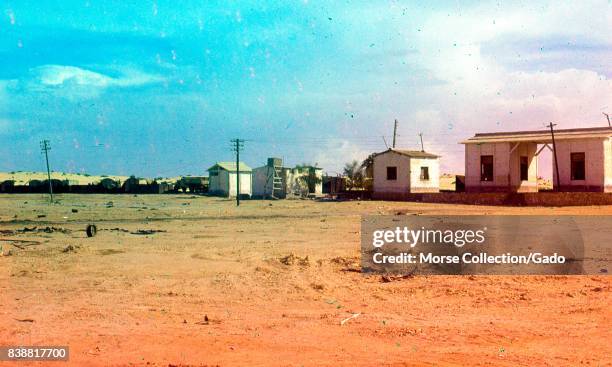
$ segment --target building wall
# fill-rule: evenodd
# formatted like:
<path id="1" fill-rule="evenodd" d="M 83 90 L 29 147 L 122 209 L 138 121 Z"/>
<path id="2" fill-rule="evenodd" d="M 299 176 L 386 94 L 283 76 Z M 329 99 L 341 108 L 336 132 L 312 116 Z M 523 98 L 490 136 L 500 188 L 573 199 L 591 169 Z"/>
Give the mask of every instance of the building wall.
<path id="1" fill-rule="evenodd" d="M 282 175 L 283 183 L 283 188 L 285 195 L 294 194 L 300 194 L 301 189 L 305 187 L 305 183 L 301 179 L 301 177 L 306 176 L 310 173 L 304 169 L 299 173 L 297 169 L 285 168 Z M 320 182 L 315 185 L 313 194 L 318 195 L 323 195 L 323 173 L 322 169 L 317 168 L 315 171 L 315 175 L 319 178 Z"/>
<path id="2" fill-rule="evenodd" d="M 440 176 L 439 167 L 439 158 L 410 158 L 410 192 L 413 193 L 439 192 L 439 188 L 440 184 L 439 180 Z M 428 167 L 429 171 L 429 180 L 421 180 L 421 167 Z"/>
<path id="3" fill-rule="evenodd" d="M 612 192 L 612 138 L 604 140 L 604 165 L 605 169 L 604 186 L 604 192 Z"/>
<path id="4" fill-rule="evenodd" d="M 582 139 L 584 140 L 556 141 L 560 181 L 559 182 L 561 191 L 604 191 L 606 162 L 604 151 L 609 143 L 609 138 L 605 144 L 603 139 Z M 576 153 L 579 152 L 585 152 L 585 180 L 571 180 L 571 153 Z M 556 170 L 553 166 L 553 185 L 557 185 Z"/>
<path id="5" fill-rule="evenodd" d="M 228 172 L 224 170 L 219 170 L 217 176 L 209 175 L 209 193 L 214 195 L 227 196 L 228 194 Z"/>
<path id="6" fill-rule="evenodd" d="M 505 192 L 510 191 L 510 155 L 511 143 L 486 143 L 482 144 L 465 144 L 466 153 L 465 165 L 465 178 L 466 192 Z M 480 170 L 481 158 L 484 155 L 492 155 L 494 164 L 493 181 L 481 181 L 481 174 Z"/>
<path id="7" fill-rule="evenodd" d="M 396 194 L 410 193 L 410 157 L 392 152 L 388 152 L 388 153 L 376 155 L 373 160 L 373 191 L 374 195 L 387 193 Z M 392 166 L 397 167 L 397 180 L 387 180 L 387 168 Z"/>
<path id="8" fill-rule="evenodd" d="M 252 177 L 251 172 L 240 172 L 240 195 L 247 195 L 252 196 Z M 227 177 L 229 181 L 229 197 L 235 197 L 237 192 L 236 181 L 236 172 L 225 172 L 228 173 Z"/>
<path id="9" fill-rule="evenodd" d="M 510 185 L 513 192 L 537 192 L 538 190 L 537 182 L 538 168 L 538 159 L 535 155 L 538 148 L 536 143 L 520 143 L 509 156 L 510 174 Z M 520 158 L 525 155 L 528 159 L 528 176 L 526 181 L 522 181 L 520 175 Z M 510 147 L 514 147 L 513 143 Z"/>
<path id="10" fill-rule="evenodd" d="M 418 193 L 429 192 L 439 192 L 439 158 L 412 158 L 401 154 L 390 152 L 374 156 L 373 173 L 373 191 L 375 196 L 390 194 Z M 387 180 L 387 167 L 397 166 L 397 180 Z M 424 166 L 429 167 L 429 175 L 430 179 L 426 181 L 420 179 L 421 169 Z"/>
<path id="11" fill-rule="evenodd" d="M 254 196 L 271 196 L 273 192 L 272 178 L 273 174 L 273 168 L 267 166 L 264 166 L 253 169 L 253 187 L 252 191 Z"/>

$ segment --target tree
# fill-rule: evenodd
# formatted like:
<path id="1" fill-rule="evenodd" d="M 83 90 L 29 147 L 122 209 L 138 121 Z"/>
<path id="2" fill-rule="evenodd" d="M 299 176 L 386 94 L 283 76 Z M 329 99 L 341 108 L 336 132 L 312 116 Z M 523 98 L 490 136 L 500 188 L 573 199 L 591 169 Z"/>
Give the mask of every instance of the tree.
<path id="1" fill-rule="evenodd" d="M 347 177 L 347 184 L 348 190 L 352 190 L 354 188 L 363 188 L 364 176 L 363 169 L 360 164 L 356 159 L 351 162 L 346 164 L 343 170 L 344 175 Z"/>

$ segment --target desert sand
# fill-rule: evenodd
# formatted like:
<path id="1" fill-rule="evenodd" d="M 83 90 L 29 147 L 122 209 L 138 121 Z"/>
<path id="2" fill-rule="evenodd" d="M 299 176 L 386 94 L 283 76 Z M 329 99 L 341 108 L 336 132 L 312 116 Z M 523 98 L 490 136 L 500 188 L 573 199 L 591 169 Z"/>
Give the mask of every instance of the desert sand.
<path id="1" fill-rule="evenodd" d="M 524 208 L 366 201 L 338 202 L 317 202 L 309 200 L 245 201 L 237 208 L 232 200 L 185 195 L 57 195 L 58 203 L 50 207 L 44 194 L 0 195 L 0 237 L 4 255 L 0 259 L 0 345 L 69 345 L 71 365 L 94 366 L 233 366 L 256 365 L 289 366 L 331 365 L 364 366 L 382 365 L 395 366 L 611 366 L 612 344 L 611 280 L 609 276 L 421 276 L 388 279 L 359 273 L 360 214 L 428 215 L 433 214 L 581 214 L 612 214 L 612 207 Z M 96 237 L 87 238 L 84 229 L 91 222 L 99 228 Z"/>

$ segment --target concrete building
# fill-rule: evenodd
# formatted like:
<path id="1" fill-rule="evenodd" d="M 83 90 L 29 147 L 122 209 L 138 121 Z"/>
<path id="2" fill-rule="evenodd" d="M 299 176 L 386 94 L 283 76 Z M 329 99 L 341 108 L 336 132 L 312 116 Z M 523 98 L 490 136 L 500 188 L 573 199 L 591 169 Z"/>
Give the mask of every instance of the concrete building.
<path id="1" fill-rule="evenodd" d="M 208 190 L 210 194 L 221 196 L 235 197 L 237 192 L 237 173 L 240 178 L 240 195 L 252 196 L 252 169 L 241 161 L 238 171 L 235 162 L 219 162 L 208 169 L 209 175 L 209 186 Z"/>
<path id="2" fill-rule="evenodd" d="M 297 166 L 293 168 L 283 167 L 282 159 L 278 158 L 269 158 L 267 164 L 264 166 L 253 169 L 253 194 L 255 197 L 270 198 L 284 198 L 291 196 L 322 195 L 322 168 L 311 166 Z"/>
<path id="3" fill-rule="evenodd" d="M 490 133 L 480 133 L 462 143 L 465 147 L 465 184 L 467 192 L 537 192 L 538 164 L 538 157 L 544 149 L 552 150 L 552 139 L 550 130 Z M 559 177 L 558 181 L 553 157 L 553 184 L 560 191 L 589 191 L 612 192 L 612 128 L 583 128 L 556 130 L 554 134 L 557 151 Z"/>
<path id="4" fill-rule="evenodd" d="M 415 193 L 424 193 L 439 192 L 439 156 L 434 154 L 421 151 L 414 151 L 394 149 L 389 149 L 383 152 L 375 154 L 373 158 L 373 198 L 378 199 L 402 199 L 404 195 Z"/>

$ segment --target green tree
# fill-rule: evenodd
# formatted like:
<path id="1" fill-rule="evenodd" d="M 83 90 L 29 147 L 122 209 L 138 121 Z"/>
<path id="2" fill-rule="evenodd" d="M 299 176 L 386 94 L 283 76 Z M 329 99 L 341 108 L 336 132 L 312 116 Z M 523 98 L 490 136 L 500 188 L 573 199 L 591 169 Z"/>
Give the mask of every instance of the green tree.
<path id="1" fill-rule="evenodd" d="M 364 178 L 364 170 L 360 164 L 357 160 L 353 160 L 353 161 L 346 164 L 343 170 L 344 176 L 348 177 L 347 178 L 347 187 L 349 191 L 355 188 L 363 188 Z"/>

